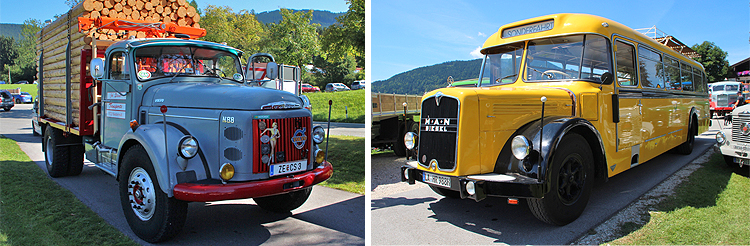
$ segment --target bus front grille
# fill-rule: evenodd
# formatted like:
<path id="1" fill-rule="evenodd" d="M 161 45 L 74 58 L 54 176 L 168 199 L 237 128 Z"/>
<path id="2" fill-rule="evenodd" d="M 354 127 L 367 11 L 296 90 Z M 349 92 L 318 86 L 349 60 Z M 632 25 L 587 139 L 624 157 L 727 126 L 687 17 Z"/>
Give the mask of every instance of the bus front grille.
<path id="1" fill-rule="evenodd" d="M 457 138 L 458 134 L 458 119 L 460 104 L 456 98 L 441 95 L 425 98 L 422 103 L 422 109 L 420 123 L 420 133 L 418 155 L 418 161 L 425 167 L 431 168 L 432 163 L 436 163 L 438 169 L 446 171 L 454 170 L 456 166 Z"/>

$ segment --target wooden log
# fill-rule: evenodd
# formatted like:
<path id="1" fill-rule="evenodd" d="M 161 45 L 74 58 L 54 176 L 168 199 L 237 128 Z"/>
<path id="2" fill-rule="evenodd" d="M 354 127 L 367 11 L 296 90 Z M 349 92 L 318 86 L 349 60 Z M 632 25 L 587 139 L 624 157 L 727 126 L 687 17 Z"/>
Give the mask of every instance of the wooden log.
<path id="1" fill-rule="evenodd" d="M 200 16 L 199 14 L 195 14 L 193 17 L 193 21 L 194 23 L 198 23 L 200 20 Z"/>
<path id="2" fill-rule="evenodd" d="M 187 1 L 185 0 L 177 0 L 177 2 L 180 6 L 184 6 L 187 5 Z"/>
<path id="3" fill-rule="evenodd" d="M 99 11 L 101 11 L 102 10 L 104 6 L 103 2 L 96 1 L 95 3 L 94 1 L 94 10 Z"/>
<path id="4" fill-rule="evenodd" d="M 114 2 L 119 3 L 121 3 L 121 0 L 114 0 Z"/>
<path id="5" fill-rule="evenodd" d="M 130 7 L 134 7 L 136 3 L 135 4 L 136 0 L 127 0 L 127 5 L 132 6 Z"/>
<path id="6" fill-rule="evenodd" d="M 133 11 L 130 17 L 132 19 L 140 19 L 140 11 Z"/>
<path id="7" fill-rule="evenodd" d="M 194 16 L 196 13 L 196 9 L 192 6 L 188 6 L 187 9 L 187 16 L 190 17 L 194 17 Z"/>
<path id="8" fill-rule="evenodd" d="M 122 12 L 118 13 L 118 14 L 117 18 L 122 19 L 126 19 L 126 14 Z"/>
<path id="9" fill-rule="evenodd" d="M 124 13 L 126 15 L 130 15 L 132 12 L 133 11 L 132 6 L 125 6 L 124 8 L 123 6 L 123 11 L 120 13 Z"/>
<path id="10" fill-rule="evenodd" d="M 45 78 L 64 77 L 67 69 L 66 69 L 64 65 L 63 67 L 52 70 L 46 70 L 49 68 L 45 67 L 44 73 L 43 73 Z M 71 63 L 71 74 L 79 74 L 81 70 L 80 61 L 80 57 L 77 58 L 75 63 Z"/>
<path id="11" fill-rule="evenodd" d="M 91 18 L 95 19 L 101 17 L 100 12 L 96 11 L 92 11 L 91 14 Z"/>
<path id="12" fill-rule="evenodd" d="M 151 5 L 155 7 L 158 6 L 161 2 L 161 0 L 150 0 L 150 2 L 153 4 Z"/>
<path id="13" fill-rule="evenodd" d="M 110 10 L 109 8 L 103 8 L 101 12 L 101 15 L 105 16 L 109 16 Z"/>
<path id="14" fill-rule="evenodd" d="M 184 18 L 187 14 L 187 9 L 183 7 L 179 7 L 177 10 L 177 16 L 182 18 L 183 16 Z"/>
<path id="15" fill-rule="evenodd" d="M 200 28 L 200 24 L 196 22 L 194 24 L 193 22 L 193 27 L 196 28 Z M 197 14 L 196 16 L 198 16 Z"/>
<path id="16" fill-rule="evenodd" d="M 114 0 L 106 0 L 102 3 L 104 4 L 104 8 L 107 9 L 113 8 L 114 4 Z"/>
<path id="17" fill-rule="evenodd" d="M 112 18 L 117 18 L 120 12 L 118 12 L 113 10 L 109 12 L 109 17 Z"/>
<path id="18" fill-rule="evenodd" d="M 160 13 L 159 14 L 163 13 L 164 10 L 163 6 L 159 5 L 155 7 L 155 8 L 156 13 Z"/>
<path id="19" fill-rule="evenodd" d="M 178 18 L 177 24 L 180 26 L 186 26 L 187 24 L 186 20 L 184 18 L 180 18 L 179 20 Z"/>
<path id="20" fill-rule="evenodd" d="M 179 18 L 175 12 L 171 12 L 169 16 L 170 18 L 173 22 L 177 22 L 177 21 Z"/>
<path id="21" fill-rule="evenodd" d="M 143 9 L 144 5 L 144 2 L 141 0 L 136 0 L 135 5 L 135 9 L 139 10 L 139 11 Z"/>
<path id="22" fill-rule="evenodd" d="M 186 23 L 187 24 L 183 26 L 192 26 L 193 24 L 193 19 L 190 17 L 186 17 L 188 18 L 184 18 L 184 19 Z"/>
<path id="23" fill-rule="evenodd" d="M 167 16 L 172 13 L 172 11 L 171 7 L 165 7 L 163 12 L 162 14 L 163 16 Z"/>
<path id="24" fill-rule="evenodd" d="M 139 31 L 136 36 L 138 38 L 144 38 L 146 37 L 146 33 L 142 31 Z"/>
<path id="25" fill-rule="evenodd" d="M 68 12 L 62 15 L 54 21 L 48 25 L 43 28 L 43 29 L 45 36 L 46 34 L 52 32 L 49 30 L 55 30 L 60 26 L 67 23 L 67 16 L 70 15 L 74 20 L 74 18 L 79 16 L 80 15 L 85 11 L 82 3 L 75 6 Z M 38 38 L 42 36 L 38 35 L 37 34 Z"/>
<path id="26" fill-rule="evenodd" d="M 60 19 L 58 19 L 58 21 L 62 22 L 57 24 L 65 24 L 63 25 L 58 25 L 58 27 L 54 28 L 44 28 L 41 33 L 43 33 L 43 36 L 38 37 L 37 40 L 39 42 L 44 42 L 58 34 L 61 33 L 69 31 L 68 24 L 66 19 L 63 21 Z M 70 21 L 71 32 L 78 32 L 78 28 L 77 25 L 78 23 L 77 18 L 72 18 Z"/>
<path id="27" fill-rule="evenodd" d="M 119 3 L 119 2 L 114 5 L 114 10 L 118 11 L 116 12 L 121 12 L 123 9 L 122 3 Z"/>
<path id="28" fill-rule="evenodd" d="M 82 5 L 84 9 L 84 10 L 89 12 L 93 10 L 94 10 L 93 0 L 84 0 Z"/>
<path id="29" fill-rule="evenodd" d="M 59 48 L 59 47 L 67 45 L 67 37 L 68 39 L 67 33 L 60 33 L 54 38 L 44 42 L 37 45 L 36 49 L 40 52 L 43 48 L 46 54 L 54 54 L 49 52 L 51 52 L 55 49 Z M 71 34 L 70 39 L 71 37 L 71 43 L 73 43 L 87 35 L 84 33 L 80 33 L 76 32 Z"/>
<path id="30" fill-rule="evenodd" d="M 153 4 L 151 3 L 153 2 L 146 2 L 144 5 L 144 9 L 150 11 L 152 11 L 154 8 Z"/>

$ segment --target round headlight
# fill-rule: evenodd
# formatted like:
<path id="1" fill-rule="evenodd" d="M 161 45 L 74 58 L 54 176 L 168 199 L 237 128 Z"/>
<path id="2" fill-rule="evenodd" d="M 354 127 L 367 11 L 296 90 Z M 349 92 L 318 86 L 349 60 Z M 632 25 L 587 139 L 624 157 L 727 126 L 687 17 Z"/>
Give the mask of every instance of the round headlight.
<path id="1" fill-rule="evenodd" d="M 468 181 L 466 184 L 466 192 L 470 195 L 474 195 L 476 191 L 475 188 L 475 183 L 472 181 Z"/>
<path id="2" fill-rule="evenodd" d="M 512 153 L 517 159 L 522 160 L 530 153 L 530 144 L 528 140 L 523 136 L 522 135 L 518 135 L 513 138 L 511 143 L 511 147 Z"/>
<path id="3" fill-rule="evenodd" d="M 314 143 L 318 144 L 322 143 L 325 139 L 326 132 L 325 131 L 323 127 L 319 126 L 315 126 L 313 130 L 312 136 Z"/>
<path id="4" fill-rule="evenodd" d="M 189 136 L 184 136 L 180 141 L 178 146 L 179 146 L 178 152 L 180 156 L 186 159 L 190 159 L 194 157 L 197 153 L 199 148 L 197 140 L 191 136 L 187 135 Z"/>
<path id="5" fill-rule="evenodd" d="M 416 133 L 412 132 L 407 132 L 404 137 L 404 143 L 406 148 L 410 150 L 413 150 L 416 145 L 416 141 L 418 137 Z"/>
<path id="6" fill-rule="evenodd" d="M 724 135 L 723 131 L 719 131 L 716 135 L 716 140 L 718 144 L 722 145 L 724 144 L 726 140 L 726 136 Z"/>
<path id="7" fill-rule="evenodd" d="M 232 164 L 228 163 L 226 163 L 222 165 L 220 169 L 220 175 L 223 180 L 229 180 L 234 176 L 235 170 Z"/>

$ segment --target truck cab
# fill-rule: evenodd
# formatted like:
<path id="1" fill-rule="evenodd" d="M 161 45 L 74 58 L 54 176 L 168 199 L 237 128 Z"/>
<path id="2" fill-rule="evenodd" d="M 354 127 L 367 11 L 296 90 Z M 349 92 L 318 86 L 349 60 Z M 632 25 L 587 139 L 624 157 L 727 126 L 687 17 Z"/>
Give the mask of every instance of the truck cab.
<path id="1" fill-rule="evenodd" d="M 181 230 L 187 214 L 187 203 L 252 198 L 262 208 L 277 212 L 287 212 L 302 205 L 310 194 L 312 186 L 332 176 L 332 166 L 324 158 L 324 152 L 316 145 L 324 141 L 325 131 L 320 127 L 313 128 L 311 112 L 304 107 L 305 103 L 299 96 L 289 92 L 252 85 L 247 80 L 248 75 L 241 63 L 242 51 L 222 44 L 203 41 L 173 38 L 123 40 L 112 44 L 106 49 L 104 58 L 93 58 L 89 64 L 90 74 L 96 81 L 92 86 L 81 90 L 81 99 L 90 101 L 89 108 L 92 120 L 81 119 L 82 125 L 90 121 L 91 133 L 67 134 L 57 124 L 49 123 L 45 134 L 44 147 L 49 174 L 54 177 L 78 175 L 83 155 L 98 168 L 118 179 L 122 207 L 129 225 L 138 236 L 150 243 L 169 239 Z M 274 80 L 278 71 L 269 71 L 267 76 Z"/>

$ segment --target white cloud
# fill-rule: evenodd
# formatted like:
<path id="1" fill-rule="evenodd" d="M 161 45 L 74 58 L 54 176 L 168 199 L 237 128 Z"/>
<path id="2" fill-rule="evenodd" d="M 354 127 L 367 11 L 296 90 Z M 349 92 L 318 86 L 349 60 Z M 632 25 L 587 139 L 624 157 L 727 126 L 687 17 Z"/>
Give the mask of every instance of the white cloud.
<path id="1" fill-rule="evenodd" d="M 480 53 L 481 47 L 478 47 L 470 53 L 473 58 L 482 58 L 483 56 L 484 55 Z"/>
<path id="2" fill-rule="evenodd" d="M 480 32 L 478 32 L 478 36 L 485 37 L 486 37 L 488 36 L 484 33 Z"/>

